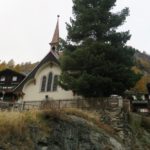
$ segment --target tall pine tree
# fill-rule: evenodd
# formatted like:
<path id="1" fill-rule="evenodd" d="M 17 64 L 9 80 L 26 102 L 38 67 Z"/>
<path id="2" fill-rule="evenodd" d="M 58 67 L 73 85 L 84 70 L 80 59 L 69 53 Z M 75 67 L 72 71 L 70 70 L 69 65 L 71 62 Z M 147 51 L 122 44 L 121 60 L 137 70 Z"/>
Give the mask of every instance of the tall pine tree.
<path id="1" fill-rule="evenodd" d="M 68 35 L 67 40 L 64 46 L 65 47 L 64 54 L 61 60 L 62 73 L 60 79 L 60 83 L 63 88 L 73 90 L 76 94 L 81 95 L 85 97 L 91 97 L 108 96 L 111 94 L 122 94 L 125 90 L 130 88 L 134 85 L 138 78 L 138 76 L 131 69 L 134 63 L 133 55 L 135 50 L 131 47 L 126 46 L 126 42 L 131 38 L 129 31 L 125 32 L 120 32 L 116 29 L 125 22 L 126 18 L 129 14 L 128 8 L 123 9 L 121 12 L 113 13 L 112 10 L 115 5 L 116 0 L 73 0 L 73 12 L 74 18 L 71 18 L 71 24 L 67 24 Z"/>

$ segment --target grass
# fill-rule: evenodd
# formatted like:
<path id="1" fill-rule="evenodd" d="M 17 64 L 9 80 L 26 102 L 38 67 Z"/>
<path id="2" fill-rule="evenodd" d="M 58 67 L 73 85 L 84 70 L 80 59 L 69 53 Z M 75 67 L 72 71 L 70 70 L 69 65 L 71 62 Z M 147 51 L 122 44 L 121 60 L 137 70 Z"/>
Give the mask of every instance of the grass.
<path id="1" fill-rule="evenodd" d="M 37 112 L 32 112 L 34 111 L 22 113 L 18 112 L 11 112 L 3 111 L 5 112 L 0 112 L 0 135 L 6 134 L 6 130 L 7 131 L 20 135 L 23 133 L 21 132 L 25 130 L 24 129 L 27 125 L 27 124 L 35 122 L 36 124 L 38 121 L 37 116 Z"/>
<path id="2" fill-rule="evenodd" d="M 40 118 L 38 118 L 37 113 L 36 111 L 24 112 L 23 113 L 17 112 L 12 112 L 2 111 L 4 112 L 0 112 L 0 145 L 4 147 L 6 149 L 11 149 L 9 148 L 13 146 L 11 145 L 16 145 L 20 147 L 20 149 L 24 149 L 24 150 L 28 149 L 28 145 L 30 144 L 32 150 L 32 145 L 33 143 L 31 141 L 30 130 L 29 125 L 34 124 L 36 124 L 40 129 L 41 125 L 40 122 Z"/>

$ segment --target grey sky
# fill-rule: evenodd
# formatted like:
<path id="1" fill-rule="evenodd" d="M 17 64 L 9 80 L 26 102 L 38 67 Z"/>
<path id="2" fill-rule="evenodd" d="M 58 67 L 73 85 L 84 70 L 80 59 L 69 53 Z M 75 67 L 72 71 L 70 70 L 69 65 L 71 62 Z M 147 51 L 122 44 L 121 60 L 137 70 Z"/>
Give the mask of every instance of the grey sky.
<path id="1" fill-rule="evenodd" d="M 72 1 L 70 0 L 11 0 L 0 0 L 0 61 L 7 61 L 13 58 L 17 63 L 30 61 L 32 62 L 39 61 L 48 53 L 50 48 L 48 44 L 51 40 L 56 23 L 57 14 L 60 14 L 60 36 L 65 38 L 67 33 L 66 30 L 65 22 L 69 22 L 69 18 L 72 14 Z M 120 30 L 130 30 L 132 37 L 128 44 L 132 46 L 141 51 L 145 51 L 150 54 L 150 40 L 149 36 L 150 32 L 150 9 L 149 11 L 150 1 L 148 0 L 118 0 L 117 4 L 118 4 L 115 10 L 120 10 L 126 6 L 130 8 L 130 15 L 127 19 L 126 24 Z"/>

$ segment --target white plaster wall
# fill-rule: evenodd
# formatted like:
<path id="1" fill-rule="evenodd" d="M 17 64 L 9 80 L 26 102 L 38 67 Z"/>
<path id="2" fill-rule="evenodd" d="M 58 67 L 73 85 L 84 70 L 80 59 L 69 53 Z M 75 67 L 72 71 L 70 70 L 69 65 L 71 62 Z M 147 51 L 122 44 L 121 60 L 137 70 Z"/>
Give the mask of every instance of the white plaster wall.
<path id="1" fill-rule="evenodd" d="M 44 75 L 48 78 L 49 73 L 52 72 L 54 76 L 55 75 L 60 75 L 61 73 L 60 67 L 56 65 L 50 66 L 50 63 L 48 63 L 40 67 L 35 76 L 35 81 L 34 83 L 34 79 L 33 79 L 29 81 L 25 84 L 23 89 L 23 93 L 25 93 L 24 98 L 23 96 L 23 101 L 38 101 L 45 100 L 45 96 L 48 95 L 49 98 L 54 100 L 69 99 L 74 99 L 75 97 L 73 95 L 72 91 L 67 91 L 63 90 L 60 86 L 57 87 L 57 91 L 46 92 L 42 92 L 40 91 L 41 87 L 41 84 L 42 78 Z"/>

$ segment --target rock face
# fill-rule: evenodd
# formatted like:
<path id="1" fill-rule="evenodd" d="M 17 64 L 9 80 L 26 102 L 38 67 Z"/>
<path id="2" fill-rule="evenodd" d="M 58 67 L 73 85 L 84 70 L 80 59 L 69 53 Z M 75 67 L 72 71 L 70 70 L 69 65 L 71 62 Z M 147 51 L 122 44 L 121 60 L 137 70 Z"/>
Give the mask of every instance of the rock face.
<path id="1" fill-rule="evenodd" d="M 85 120 L 78 117 L 72 116 L 70 116 L 67 121 L 55 119 L 52 119 L 50 122 L 51 127 L 53 127 L 51 133 L 46 137 L 42 139 L 38 139 L 37 144 L 37 150 L 124 150 L 123 146 L 115 139 L 109 135 L 99 129 L 93 125 L 90 124 Z"/>
<path id="2" fill-rule="evenodd" d="M 18 123 L 15 131 L 13 126 L 9 125 L 6 129 L 8 129 L 2 136 L 0 133 L 0 150 L 149 150 L 150 148 L 150 133 L 139 126 L 133 130 L 129 125 L 126 118 L 127 118 L 125 114 L 123 116 L 119 109 L 112 109 L 104 113 L 100 112 L 93 113 L 92 116 L 88 111 L 87 113 L 83 111 L 79 110 L 61 111 L 43 111 L 36 114 L 36 118 L 33 122 L 33 117 L 31 120 L 29 114 L 26 114 L 28 117 L 24 120 L 22 128 L 18 128 Z M 0 130 L 2 133 L 5 131 L 2 127 L 3 130 Z M 25 125 L 25 121 L 29 121 L 26 123 Z M 9 134 L 6 133 L 9 132 Z"/>

